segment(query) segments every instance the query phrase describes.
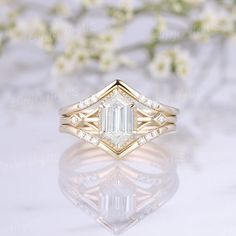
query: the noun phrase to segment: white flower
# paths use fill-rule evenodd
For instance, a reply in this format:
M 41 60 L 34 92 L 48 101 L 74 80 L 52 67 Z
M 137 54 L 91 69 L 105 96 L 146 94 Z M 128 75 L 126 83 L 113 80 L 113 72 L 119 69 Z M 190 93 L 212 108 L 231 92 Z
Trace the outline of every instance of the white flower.
M 72 56 L 77 50 L 82 49 L 86 49 L 86 42 L 87 42 L 85 38 L 83 37 L 75 36 L 77 37 L 72 37 L 66 41 L 65 49 L 65 53 L 69 56 Z
M 133 10 L 133 5 L 134 1 L 132 0 L 120 0 L 119 3 L 120 7 L 123 7 L 128 9 Z
M 108 53 L 104 53 L 100 56 L 99 61 L 99 68 L 102 72 L 106 72 L 114 70 L 118 67 L 119 63 L 119 61 L 118 61 L 116 56 L 113 54 L 109 52 Z
M 184 0 L 185 3 L 191 5 L 195 6 L 196 5 L 202 4 L 204 1 L 205 0 Z
M 95 47 L 100 48 L 109 49 L 113 49 L 117 47 L 119 41 L 120 35 L 120 31 L 118 30 L 108 30 L 102 33 L 98 36 L 98 40 L 95 39 L 95 43 L 96 43 Z
M 37 41 L 37 45 L 46 51 L 50 51 L 52 50 L 54 45 L 54 41 L 53 36 L 52 38 L 50 34 L 45 34 L 45 35 L 40 37 Z
M 89 51 L 85 49 L 81 48 L 80 48 L 76 50 L 73 56 L 73 57 L 78 68 L 81 69 L 87 65 L 89 63 L 90 57 Z
M 232 33 L 234 30 L 234 21 L 233 16 L 229 14 L 229 12 L 222 11 L 218 14 L 218 18 L 217 27 L 218 27 L 217 31 L 224 33 Z
M 183 11 L 183 4 L 180 2 L 173 2 L 172 7 L 172 8 L 175 12 L 179 13 Z
M 171 65 L 171 61 L 169 56 L 164 53 L 159 53 L 161 54 L 157 54 L 157 55 L 151 62 L 149 66 L 149 70 L 152 76 L 157 78 L 158 77 L 165 78 L 163 77 L 168 77 L 170 75 Z
M 68 17 L 70 15 L 71 11 L 70 6 L 69 7 L 68 3 L 64 2 L 58 2 L 60 3 L 56 3 L 52 8 L 52 12 L 56 13 L 56 14 L 64 17 Z
M 26 39 L 32 40 L 31 39 L 35 41 L 36 45 L 47 51 L 51 51 L 54 45 L 54 38 L 50 31 L 48 29 L 47 23 L 43 21 L 44 20 L 38 18 L 34 18 L 28 25 L 29 29 L 28 28 L 28 32 L 26 32 L 26 38 L 27 36 L 30 37 Z
M 167 28 L 167 24 L 165 18 L 161 16 L 158 16 L 157 19 L 157 26 L 159 30 L 159 32 L 162 32 L 166 30 Z
M 190 59 L 188 53 L 178 48 L 173 48 L 175 49 L 168 49 L 157 54 L 149 66 L 150 74 L 151 72 L 152 76 L 157 78 L 159 77 L 164 78 L 168 77 L 172 74 L 174 74 L 181 78 L 185 77 L 188 75 L 189 71 L 189 65 Z
M 45 22 L 38 18 L 28 19 L 22 18 L 24 19 L 20 19 L 16 22 L 16 26 L 9 32 L 10 37 L 13 39 L 25 39 L 30 40 L 42 37 L 44 37 L 46 32 L 47 32 L 47 28 Z
M 174 48 L 172 52 L 170 50 L 170 54 L 172 58 L 172 65 L 174 65 L 175 70 L 171 72 L 175 73 L 178 77 L 182 78 L 186 77 L 189 73 L 190 68 L 190 64 L 191 60 L 188 52 L 185 51 L 178 48 Z
M 75 63 L 74 59 L 69 58 L 65 56 L 59 56 L 56 60 L 53 67 L 52 72 L 53 75 L 58 76 L 70 73 L 75 69 Z
M 51 33 L 53 36 L 53 37 L 57 39 L 58 43 L 59 43 L 65 46 L 66 43 L 70 40 L 71 40 L 73 34 L 74 36 L 74 30 L 72 26 L 68 21 L 56 18 L 52 20 L 51 27 Z
M 20 19 L 16 22 L 16 26 L 14 28 L 10 29 L 8 33 L 9 37 L 13 40 L 17 40 L 22 38 L 26 36 L 25 35 L 28 29 L 28 25 L 26 21 L 21 19 Z
M 82 5 L 87 8 L 96 7 L 102 5 L 103 1 L 104 0 L 82 0 L 78 2 L 81 2 Z
M 28 32 L 30 32 L 33 38 L 36 37 L 43 37 L 47 30 L 47 28 L 46 24 L 42 19 L 38 18 L 35 18 L 31 20 L 30 19 L 27 21 L 28 25 Z
M 123 65 L 130 68 L 134 68 L 136 65 L 136 63 L 132 60 L 129 58 L 125 56 L 120 56 L 118 62 L 119 60 L 119 64 L 122 65 Z
M 165 18 L 161 16 L 158 16 L 156 19 L 156 25 L 155 23 L 154 27 L 152 31 L 152 36 L 154 40 L 160 37 L 160 33 L 161 35 L 167 28 L 167 24 Z
M 183 58 L 177 58 L 176 65 L 176 75 L 181 78 L 182 78 L 186 77 L 189 73 L 189 69 L 190 67 L 189 62 L 187 58 L 181 57 Z
M 133 1 L 131 0 L 121 0 L 120 3 L 120 5 L 113 11 L 111 15 L 117 23 L 124 23 L 130 21 L 133 17 L 134 16 Z
M 202 40 L 206 40 L 210 37 L 209 36 L 213 35 L 217 33 L 227 34 L 231 34 L 234 30 L 234 20 L 232 15 L 227 10 L 220 8 L 211 8 L 208 6 L 209 7 L 205 7 L 205 8 L 200 16 L 201 17 L 197 17 L 194 19 L 194 23 L 197 27 L 197 32 L 193 33 L 193 38 Z
M 218 21 L 218 17 L 216 12 L 210 9 L 206 9 L 202 14 L 202 17 L 201 15 L 200 19 L 202 22 L 202 30 L 205 32 L 211 32 L 216 30 Z
M 54 65 L 52 73 L 57 76 L 60 75 L 68 74 L 78 69 L 84 69 L 84 67 L 88 64 L 90 60 L 89 53 L 86 49 L 81 48 L 77 48 L 73 53 L 74 54 L 65 54 L 58 57 L 55 62 Z

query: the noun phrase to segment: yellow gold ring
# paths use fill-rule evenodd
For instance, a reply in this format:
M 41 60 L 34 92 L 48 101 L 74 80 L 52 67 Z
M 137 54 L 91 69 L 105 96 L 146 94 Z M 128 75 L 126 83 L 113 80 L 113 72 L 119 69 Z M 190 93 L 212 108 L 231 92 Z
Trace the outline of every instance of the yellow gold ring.
M 71 134 L 99 147 L 113 156 L 120 158 L 126 155 L 135 149 L 161 135 L 167 133 L 177 130 L 175 124 L 177 119 L 178 109 L 152 101 L 128 86 L 124 82 L 117 80 L 112 83 L 96 94 L 78 103 L 65 107 L 60 110 L 60 131 Z

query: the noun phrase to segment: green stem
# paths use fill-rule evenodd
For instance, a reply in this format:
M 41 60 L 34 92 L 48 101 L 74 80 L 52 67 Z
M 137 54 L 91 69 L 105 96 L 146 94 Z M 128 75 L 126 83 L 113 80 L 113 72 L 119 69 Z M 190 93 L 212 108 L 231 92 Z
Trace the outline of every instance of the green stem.
M 0 43 L 0 56 L 2 54 L 4 49 L 9 41 L 6 37 L 2 39 Z
M 130 45 L 125 46 L 117 50 L 117 53 L 132 52 L 132 51 L 141 50 L 148 50 L 148 51 L 152 56 L 152 52 L 150 51 L 155 51 L 155 48 L 159 45 L 172 45 L 180 43 L 185 41 L 188 40 L 190 33 L 191 32 L 185 32 L 185 33 L 180 36 L 180 37 L 176 39 L 164 40 L 158 39 L 157 41 L 147 42 L 141 42 Z
M 86 8 L 82 7 L 77 13 L 75 16 L 70 18 L 70 19 L 72 22 L 73 23 L 77 23 L 85 16 L 88 11 Z

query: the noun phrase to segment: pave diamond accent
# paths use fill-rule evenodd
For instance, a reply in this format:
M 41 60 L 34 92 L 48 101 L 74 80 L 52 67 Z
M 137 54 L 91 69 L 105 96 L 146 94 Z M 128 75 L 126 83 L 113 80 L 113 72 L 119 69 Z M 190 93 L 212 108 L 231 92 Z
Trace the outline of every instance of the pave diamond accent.
M 114 94 L 103 103 L 100 109 L 100 118 L 101 122 L 100 131 L 107 138 L 117 147 L 121 147 L 133 134 L 135 130 L 134 120 L 135 114 L 135 107 L 133 103 L 129 101 L 123 96 L 120 94 Z
M 143 95 L 139 94 L 138 101 L 142 104 L 149 107 L 150 108 L 156 110 L 158 109 L 160 105 L 158 105 L 160 104 L 156 102 L 150 99 L 149 99 Z
M 145 137 L 141 137 L 140 139 L 139 137 L 138 144 L 141 145 L 142 145 L 146 143 L 146 141 Z
M 153 138 L 152 133 L 149 133 L 145 135 L 146 140 L 149 141 Z
M 167 119 L 167 117 L 162 113 L 160 113 L 154 120 L 160 125 L 164 125 L 166 123 Z
M 73 126 L 77 126 L 79 123 L 81 119 L 75 114 L 73 115 L 72 115 L 70 119 L 71 119 L 71 123 Z
M 102 90 L 78 103 L 65 107 L 60 110 L 61 117 L 60 122 L 61 124 L 60 131 L 63 132 L 75 135 L 80 138 L 99 147 L 116 158 L 122 158 L 140 146 L 163 134 L 175 131 L 176 127 L 176 117 L 178 113 L 178 109 L 159 103 L 139 93 L 120 80 L 116 80 Z
M 144 144 L 149 141 L 150 141 L 159 135 L 159 133 L 157 129 L 155 130 L 151 131 L 153 132 L 148 133 L 144 136 L 140 137 L 137 141 L 140 146 Z
M 98 102 L 99 99 L 97 95 L 96 94 L 82 101 L 78 104 L 78 108 L 82 110 L 82 109 L 87 108 L 87 107 L 92 105 Z
M 80 138 L 94 145 L 98 145 L 100 140 L 98 139 L 100 138 L 91 135 L 81 130 L 78 130 L 77 134 L 79 138 Z

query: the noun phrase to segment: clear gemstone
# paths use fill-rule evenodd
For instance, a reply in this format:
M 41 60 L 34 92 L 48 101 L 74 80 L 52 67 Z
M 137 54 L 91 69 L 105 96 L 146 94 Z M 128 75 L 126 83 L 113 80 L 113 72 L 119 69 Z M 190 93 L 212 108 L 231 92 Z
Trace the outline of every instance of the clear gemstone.
M 101 214 L 103 218 L 104 219 L 111 223 L 125 222 L 126 221 L 133 215 L 135 211 L 135 207 L 134 194 L 133 189 L 128 186 L 123 184 L 119 182 L 114 182 L 113 184 L 108 187 L 106 187 L 102 190 L 100 203 L 101 209 Z
M 86 107 L 86 105 L 84 101 L 83 101 L 79 103 L 79 108 L 82 109 Z
M 161 113 L 162 114 L 160 114 L 154 119 L 161 125 L 163 125 L 167 120 L 166 116 L 165 115 Z
M 141 139 L 140 137 L 138 141 L 139 145 L 142 145 L 146 143 L 146 141 L 145 137 L 141 137 Z
M 158 109 L 159 107 L 159 103 L 155 102 L 154 101 L 152 106 L 154 109 Z
M 106 137 L 111 140 L 111 141 L 116 147 L 120 146 L 128 140 L 129 137 L 133 135 L 134 129 L 134 123 L 135 109 L 132 103 L 128 102 L 126 98 L 119 94 L 115 94 L 110 98 L 105 101 L 102 105 L 101 110 L 101 125 L 100 130 L 104 135 Z
M 95 181 L 97 181 L 98 177 L 96 174 L 91 174 L 93 175 L 90 175 L 85 178 L 85 182 L 90 183 L 91 183 Z
M 158 130 L 154 130 L 153 132 L 152 130 L 152 135 L 153 137 L 157 137 L 158 135 Z
M 147 141 L 149 141 L 153 138 L 152 133 L 148 133 L 148 135 L 147 133 L 145 137 Z
M 85 134 L 83 131 L 79 130 L 78 135 L 79 138 L 84 138 Z
M 84 136 L 84 139 L 89 142 L 91 139 L 91 135 L 87 134 Z
M 73 126 L 77 126 L 79 124 L 80 120 L 80 119 L 77 115 L 73 115 L 71 118 L 71 123 Z
M 142 104 L 143 103 L 148 99 L 144 96 L 142 94 L 139 98 L 139 100 Z
M 147 106 L 151 107 L 153 104 L 152 100 L 148 99 L 146 103 Z
M 94 137 L 89 141 L 93 144 L 96 145 L 97 145 L 99 141 L 98 138 Z
M 89 106 L 91 103 L 91 99 L 89 98 L 84 101 L 85 106 Z
M 91 101 L 94 103 L 96 103 L 98 101 L 98 97 L 95 95 L 91 97 Z

